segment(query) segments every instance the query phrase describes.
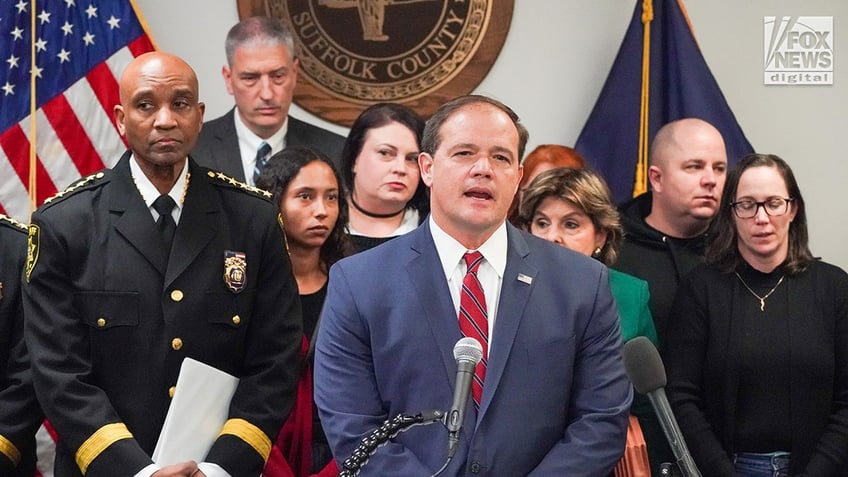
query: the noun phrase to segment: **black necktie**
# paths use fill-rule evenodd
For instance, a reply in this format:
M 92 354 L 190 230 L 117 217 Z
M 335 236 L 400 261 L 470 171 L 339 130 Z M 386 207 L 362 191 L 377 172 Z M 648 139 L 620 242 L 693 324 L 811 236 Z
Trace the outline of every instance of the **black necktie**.
M 269 156 L 271 152 L 271 147 L 267 142 L 262 142 L 257 152 L 255 163 L 253 179 L 254 185 L 255 185 L 260 175 L 268 160 Z
M 153 207 L 159 215 L 156 225 L 161 235 L 166 252 L 169 254 L 176 228 L 176 224 L 171 213 L 176 204 L 174 200 L 169 195 L 165 194 L 158 197 L 153 203 Z

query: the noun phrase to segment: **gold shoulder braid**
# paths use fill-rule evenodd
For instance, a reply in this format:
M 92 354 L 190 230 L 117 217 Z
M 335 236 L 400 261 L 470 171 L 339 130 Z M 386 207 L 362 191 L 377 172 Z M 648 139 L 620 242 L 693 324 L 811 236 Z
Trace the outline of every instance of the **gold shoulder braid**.
M 10 225 L 23 231 L 27 231 L 27 226 L 24 224 L 14 219 L 3 214 L 0 214 L 0 222 L 4 222 Z
M 185 199 L 188 189 L 191 176 L 190 172 L 187 171 L 186 175 L 186 179 L 185 179 L 181 197 L 180 200 L 180 205 L 184 204 L 185 203 Z
M 229 185 L 235 188 L 241 189 L 263 197 L 267 199 L 271 199 L 272 195 L 270 192 L 254 187 L 220 172 L 210 170 L 206 173 L 211 179 L 216 179 L 222 183 Z
M 75 191 L 93 182 L 94 180 L 103 178 L 105 175 L 105 173 L 101 171 L 83 178 L 72 184 L 62 191 L 44 201 L 44 204 L 48 204 L 55 200 L 59 199 L 67 195 L 69 195 Z

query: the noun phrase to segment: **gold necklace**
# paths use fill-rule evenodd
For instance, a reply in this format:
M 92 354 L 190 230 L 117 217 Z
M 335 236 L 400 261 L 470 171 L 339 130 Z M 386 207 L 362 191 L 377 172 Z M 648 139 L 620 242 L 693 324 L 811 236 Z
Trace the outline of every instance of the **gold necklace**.
M 752 290 L 739 274 L 738 272 L 735 272 L 736 275 L 745 288 L 755 297 L 760 301 L 760 307 L 761 311 L 764 311 L 765 301 L 776 289 L 783 281 L 786 275 L 781 276 L 781 277 L 773 288 L 767 293 L 763 296 L 760 296 Z

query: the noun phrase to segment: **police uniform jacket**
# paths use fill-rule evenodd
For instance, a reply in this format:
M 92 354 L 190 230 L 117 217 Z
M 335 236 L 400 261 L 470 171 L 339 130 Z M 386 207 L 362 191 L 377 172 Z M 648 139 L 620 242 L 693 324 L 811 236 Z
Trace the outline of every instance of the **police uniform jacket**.
M 115 167 L 82 179 L 33 213 L 29 239 L 33 252 L 26 265 L 23 301 L 27 315 L 26 334 L 32 357 L 35 390 L 59 437 L 55 475 L 131 476 L 149 463 L 164 420 L 183 359 L 189 356 L 241 379 L 229 407 L 229 417 L 206 459 L 235 476 L 258 475 L 292 403 L 297 376 L 296 357 L 302 334 L 298 293 L 273 204 L 259 191 L 201 167 L 189 158 L 189 181 L 170 256 L 166 255 L 157 227 L 132 178 L 127 151 Z
M 28 357 L 23 335 L 23 315 L 20 296 L 20 281 L 26 254 L 26 227 L 0 214 L 0 475 L 15 477 L 33 477 L 35 461 L 35 433 L 43 419 L 40 409 L 33 390 Z

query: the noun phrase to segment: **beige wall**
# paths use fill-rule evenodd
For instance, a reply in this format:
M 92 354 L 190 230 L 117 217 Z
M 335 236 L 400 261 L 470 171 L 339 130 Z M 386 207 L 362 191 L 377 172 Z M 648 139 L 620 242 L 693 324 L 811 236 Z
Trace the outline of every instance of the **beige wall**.
M 848 79 L 845 75 L 848 61 L 848 0 L 689 0 L 685 3 L 704 55 L 747 136 L 757 151 L 779 154 L 792 165 L 807 200 L 813 253 L 848 270 L 848 163 L 838 145 L 838 138 L 848 134 Z M 512 27 L 500 57 L 476 92 L 499 98 L 515 109 L 531 131 L 529 147 L 544 143 L 573 144 L 602 86 L 632 14 L 635 0 L 516 0 Z M 197 69 L 209 119 L 224 113 L 233 105 L 219 74 L 224 61 L 223 44 L 227 29 L 237 21 L 236 0 L 136 0 L 147 20 L 160 48 L 183 56 Z M 763 86 L 762 81 L 763 17 L 771 15 L 834 16 L 835 77 L 833 86 Z M 296 107 L 291 114 L 345 134 L 346 129 L 325 123 Z

